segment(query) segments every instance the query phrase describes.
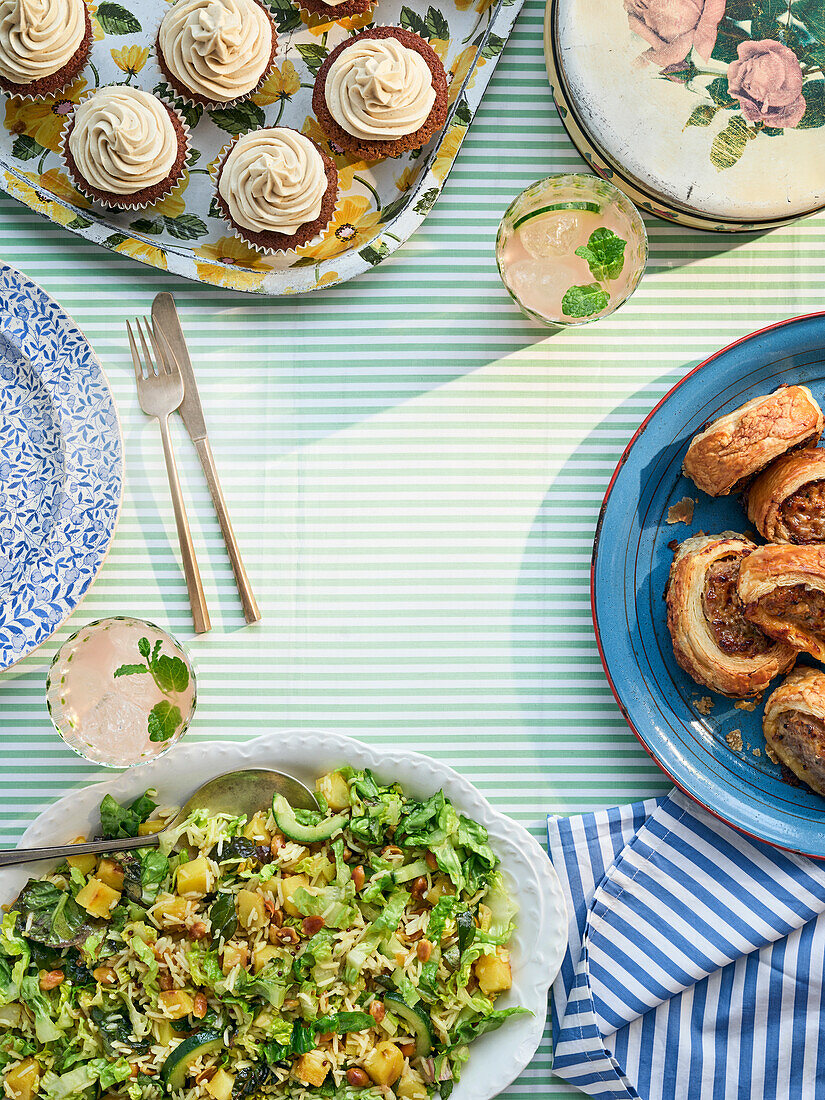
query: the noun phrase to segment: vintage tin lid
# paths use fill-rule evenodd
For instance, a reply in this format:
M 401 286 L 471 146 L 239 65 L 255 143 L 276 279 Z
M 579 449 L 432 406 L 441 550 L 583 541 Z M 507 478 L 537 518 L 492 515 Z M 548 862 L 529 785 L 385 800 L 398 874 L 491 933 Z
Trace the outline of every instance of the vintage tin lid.
M 789 9 L 770 0 L 599 0 L 548 0 L 545 29 L 545 48 L 551 85 L 566 128 L 587 159 L 643 207 L 670 219 L 706 229 L 747 230 L 778 224 L 825 207 L 825 21 L 821 0 L 799 0 Z

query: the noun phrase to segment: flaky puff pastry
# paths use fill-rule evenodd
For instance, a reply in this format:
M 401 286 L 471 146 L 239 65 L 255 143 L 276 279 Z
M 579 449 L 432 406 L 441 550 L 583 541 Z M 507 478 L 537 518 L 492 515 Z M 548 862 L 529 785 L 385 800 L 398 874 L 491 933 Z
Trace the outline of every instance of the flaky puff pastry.
M 801 666 L 793 670 L 767 699 L 763 719 L 763 731 L 767 745 L 777 759 L 817 793 L 825 796 L 825 673 L 817 669 Z
M 772 642 L 744 621 L 736 595 L 735 567 L 732 582 L 733 605 L 728 605 L 727 618 L 734 631 L 754 638 L 756 648 L 762 650 L 751 655 L 722 647 L 706 602 L 706 590 L 710 578 L 726 559 L 745 560 L 756 546 L 742 536 L 727 534 L 718 536 L 697 535 L 688 539 L 678 547 L 670 573 L 667 592 L 667 621 L 677 662 L 699 684 L 730 697 L 743 698 L 760 694 L 774 677 L 787 671 L 794 663 L 796 652 L 790 647 Z
M 800 544 L 825 542 L 825 493 L 812 483 L 825 481 L 825 449 L 805 449 L 781 456 L 755 479 L 749 488 L 747 507 L 749 519 L 767 541 Z
M 782 386 L 772 394 L 756 398 L 714 421 L 691 441 L 683 463 L 683 471 L 698 487 L 711 496 L 722 496 L 743 487 L 749 480 L 782 454 L 804 445 L 810 446 L 818 441 L 823 430 L 823 414 L 806 386 Z
M 821 660 L 825 659 L 825 545 L 803 546 L 780 544 L 759 547 L 744 559 L 739 573 L 738 592 L 747 619 L 756 625 L 767 635 L 798 650 L 807 652 Z

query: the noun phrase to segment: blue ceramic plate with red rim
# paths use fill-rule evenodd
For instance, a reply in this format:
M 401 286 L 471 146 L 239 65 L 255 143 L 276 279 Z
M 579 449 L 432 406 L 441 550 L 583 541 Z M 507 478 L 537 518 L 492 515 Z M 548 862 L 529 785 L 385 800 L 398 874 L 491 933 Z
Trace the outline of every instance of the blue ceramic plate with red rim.
M 762 733 L 762 701 L 751 711 L 694 683 L 675 661 L 666 622 L 664 594 L 672 557 L 671 543 L 698 533 L 742 532 L 759 542 L 737 496 L 711 499 L 682 474 L 682 461 L 691 437 L 709 421 L 782 384 L 801 383 L 825 406 L 825 312 L 783 322 L 744 338 L 710 357 L 670 390 L 639 428 L 622 456 L 605 495 L 595 539 L 592 566 L 592 602 L 595 630 L 605 671 L 624 716 L 645 747 L 678 786 L 723 820 L 759 839 L 817 858 L 825 858 L 825 798 L 784 781 L 780 767 L 768 758 Z M 668 510 L 687 496 L 696 501 L 691 523 L 668 524 Z

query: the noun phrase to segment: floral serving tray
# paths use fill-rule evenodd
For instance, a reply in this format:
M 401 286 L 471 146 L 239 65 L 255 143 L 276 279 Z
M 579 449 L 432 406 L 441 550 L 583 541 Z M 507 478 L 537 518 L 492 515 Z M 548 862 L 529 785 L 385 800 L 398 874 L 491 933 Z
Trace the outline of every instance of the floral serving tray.
M 238 290 L 275 295 L 299 293 L 346 281 L 385 259 L 416 230 L 436 201 L 524 0 L 437 0 L 443 7 L 427 6 L 427 0 L 414 0 L 414 8 L 396 0 L 379 0 L 373 17 L 357 16 L 316 27 L 305 26 L 294 0 L 267 0 L 279 30 L 276 69 L 259 92 L 236 107 L 211 111 L 186 106 L 171 96 L 155 60 L 153 45 L 159 23 L 169 4 L 164 0 L 126 0 L 128 6 L 109 0 L 88 3 L 95 38 L 90 61 L 72 88 L 59 96 L 36 100 L 3 96 L 3 125 L 0 129 L 0 187 L 44 216 L 93 242 L 145 263 L 195 280 Z M 444 128 L 423 150 L 394 159 L 366 163 L 328 144 L 311 110 L 312 83 L 325 57 L 338 42 L 373 22 L 405 26 L 425 37 L 444 63 L 448 78 L 450 108 Z M 169 196 L 140 212 L 117 213 L 91 203 L 71 185 L 59 153 L 64 125 L 82 94 L 91 88 L 119 82 L 159 92 L 182 110 L 192 130 L 192 148 L 183 184 Z M 330 150 L 338 168 L 341 194 L 334 219 L 322 240 L 310 250 L 267 257 L 237 239 L 215 209 L 209 167 L 232 136 L 279 123 L 298 128 Z
M 572 139 L 594 169 L 623 189 L 639 206 L 663 218 L 696 227 L 724 231 L 766 228 L 821 209 L 825 200 L 825 6 L 820 0 L 549 0 L 545 26 L 545 52 L 550 82 L 559 112 Z

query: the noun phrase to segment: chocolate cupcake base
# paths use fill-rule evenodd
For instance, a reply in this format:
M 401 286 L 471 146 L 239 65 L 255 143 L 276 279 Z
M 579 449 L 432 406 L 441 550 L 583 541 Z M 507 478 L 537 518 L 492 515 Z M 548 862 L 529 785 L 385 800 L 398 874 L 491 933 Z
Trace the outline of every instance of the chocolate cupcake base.
M 165 178 L 154 185 L 129 194 L 116 194 L 93 187 L 81 173 L 70 150 L 69 139 L 75 123 L 74 114 L 70 120 L 63 139 L 63 156 L 70 176 L 75 184 L 85 195 L 110 207 L 125 209 L 135 209 L 145 207 L 169 194 L 181 182 L 189 149 L 189 137 L 184 123 L 176 112 L 164 103 L 163 105 L 170 117 L 178 140 L 178 152 L 170 173 Z
M 404 28 L 392 26 L 377 26 L 364 31 L 343 41 L 328 55 L 320 69 L 314 85 L 312 106 L 319 123 L 329 139 L 348 152 L 367 160 L 399 156 L 405 152 L 421 148 L 445 123 L 448 109 L 446 76 L 442 62 L 429 44 L 417 34 Z M 331 66 L 341 52 L 362 39 L 376 39 L 395 38 L 403 45 L 419 53 L 431 71 L 435 100 L 429 115 L 421 127 L 412 133 L 393 140 L 365 140 L 350 134 L 331 116 L 326 99 L 326 80 Z
M 32 98 L 42 98 L 59 94 L 73 82 L 85 66 L 89 57 L 92 39 L 92 27 L 89 13 L 84 3 L 84 13 L 85 27 L 84 36 L 78 48 L 66 64 L 50 75 L 22 84 L 17 84 L 0 76 L 0 89 L 10 95 Z
M 321 0 L 300 0 L 300 9 L 307 14 L 310 26 L 316 26 L 337 21 L 354 16 L 370 13 L 374 10 L 377 0 L 345 0 L 341 3 L 333 6 L 328 5 Z
M 159 39 L 160 29 L 155 37 L 154 50 L 156 61 L 164 79 L 176 96 L 190 103 L 202 106 L 206 109 L 223 109 L 243 101 L 254 95 L 263 85 L 271 74 L 274 68 L 278 41 L 277 28 L 270 10 L 266 4 L 256 0 L 267 16 L 270 26 L 272 38 L 271 50 L 269 60 L 256 86 L 249 91 L 229 100 L 215 101 L 188 88 L 175 77 L 168 67 L 162 52 Z
M 302 224 L 294 235 L 268 231 L 256 232 L 239 225 L 232 218 L 228 206 L 219 191 L 220 179 L 228 156 L 234 143 L 227 146 L 215 175 L 216 190 L 215 195 L 217 205 L 223 218 L 238 237 L 251 246 L 266 252 L 280 252 L 293 250 L 299 248 L 321 234 L 331 222 L 338 199 L 338 172 L 333 160 L 315 142 L 311 142 L 322 156 L 327 182 L 327 188 L 323 196 L 319 216 L 311 222 Z

